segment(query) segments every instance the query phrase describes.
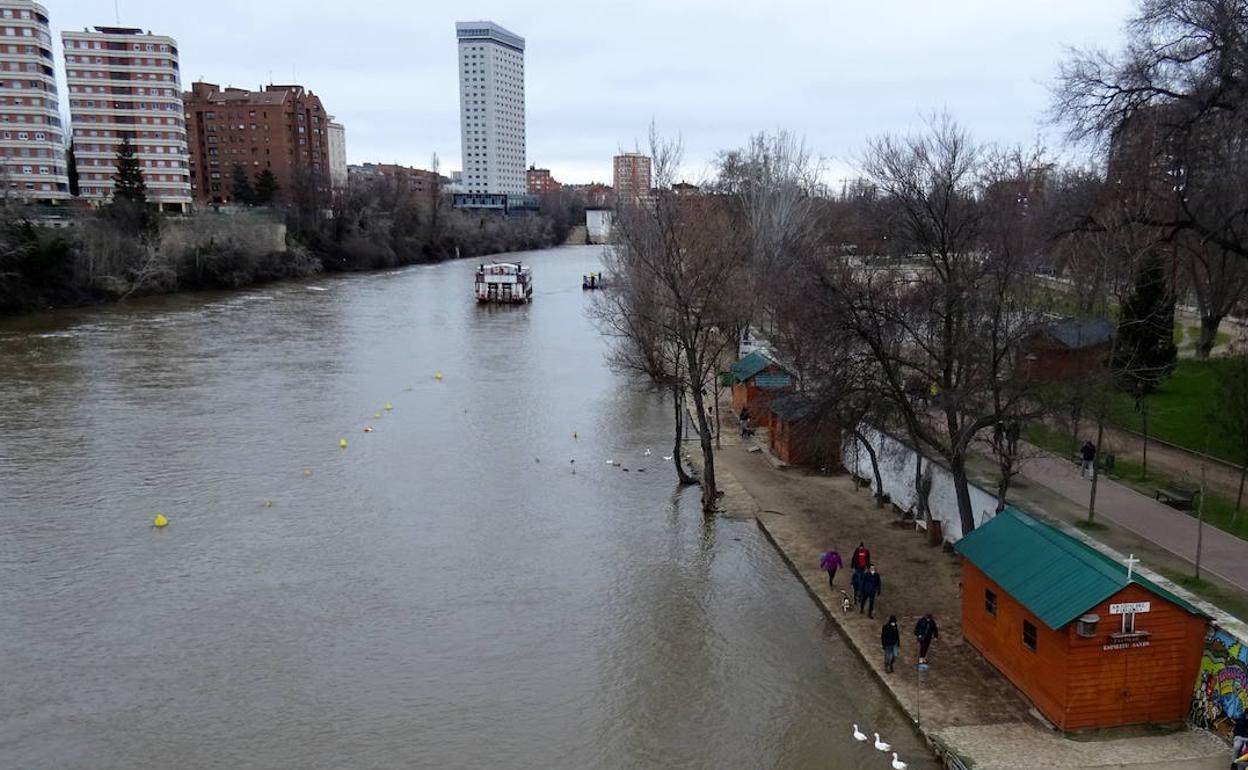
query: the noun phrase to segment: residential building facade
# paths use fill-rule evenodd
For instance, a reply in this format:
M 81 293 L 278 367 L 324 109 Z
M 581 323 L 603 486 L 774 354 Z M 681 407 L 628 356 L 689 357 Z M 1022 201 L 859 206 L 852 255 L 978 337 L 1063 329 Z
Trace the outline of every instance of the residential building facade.
M 20 199 L 51 202 L 70 197 L 57 83 L 47 11 L 43 6 L 29 0 L 0 0 L 0 125 L 0 157 L 3 163 L 0 180 L 8 195 Z
M 613 160 L 613 185 L 618 202 L 628 205 L 636 203 L 640 200 L 649 196 L 652 184 L 651 173 L 651 159 L 646 155 L 633 152 L 615 156 Z
M 552 177 L 549 169 L 539 169 L 531 166 L 526 173 L 526 178 L 527 192 L 532 195 L 542 195 L 547 193 L 559 191 L 562 185 Z
M 413 194 L 432 197 L 440 193 L 443 187 L 442 180 L 438 172 L 393 164 L 384 164 L 366 163 L 348 166 L 349 184 L 353 186 L 386 180 L 397 183 Z
M 458 47 L 461 117 L 461 139 L 464 189 L 467 193 L 526 194 L 526 160 L 524 69 L 525 40 L 489 20 L 456 23 Z
M 253 186 L 257 177 L 266 170 L 272 171 L 277 183 L 277 198 L 284 198 L 294 189 L 299 173 L 307 173 L 315 185 L 329 186 L 330 162 L 329 117 L 317 95 L 299 85 L 268 85 L 258 91 L 227 87 L 223 90 L 213 83 L 195 82 L 185 96 L 192 179 L 196 200 L 212 203 L 230 202 L 234 200 L 232 180 L 235 165 L 242 166 Z
M 336 189 L 344 189 L 348 182 L 348 170 L 345 145 L 345 126 L 341 123 L 334 120 L 333 116 L 329 116 L 328 131 L 329 172 L 332 185 Z
M 81 197 L 98 204 L 111 200 L 118 151 L 125 138 L 131 142 L 142 171 L 149 201 L 167 210 L 185 210 L 192 200 L 185 120 L 181 95 L 177 44 L 173 38 L 144 32 L 138 28 L 96 27 L 92 30 L 62 33 L 76 164 Z

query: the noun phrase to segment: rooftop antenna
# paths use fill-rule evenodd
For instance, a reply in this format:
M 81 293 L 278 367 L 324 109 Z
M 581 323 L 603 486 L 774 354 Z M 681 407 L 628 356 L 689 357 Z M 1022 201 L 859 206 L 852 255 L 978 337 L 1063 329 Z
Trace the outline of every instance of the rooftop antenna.
M 120 25 L 119 0 L 114 0 L 115 20 L 117 26 L 121 26 Z

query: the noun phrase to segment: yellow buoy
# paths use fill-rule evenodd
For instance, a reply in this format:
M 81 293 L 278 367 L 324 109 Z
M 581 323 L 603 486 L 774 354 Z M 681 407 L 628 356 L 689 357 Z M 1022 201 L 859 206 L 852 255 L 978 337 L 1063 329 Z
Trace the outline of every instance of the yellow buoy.
M 273 501 L 271 500 L 265 500 L 263 503 L 263 507 L 268 508 L 274 507 L 273 506 Z
M 408 392 L 412 391 L 413 390 L 413 386 L 409 384 L 405 386 L 404 390 Z
M 443 380 L 444 377 L 442 371 L 441 373 L 440 371 L 435 373 L 434 378 L 437 380 Z
M 312 476 L 313 472 L 311 468 L 304 468 L 303 472 L 305 476 Z
M 383 407 L 384 409 L 388 411 L 393 409 L 393 405 L 390 402 L 386 402 Z
M 155 516 L 153 520 L 153 526 L 157 528 L 163 528 L 169 524 L 168 520 L 163 514 L 158 512 Z
M 383 416 L 382 415 L 381 411 L 377 411 L 373 414 L 375 419 L 379 419 Z
M 341 438 L 339 442 L 339 448 L 344 449 L 348 447 L 348 443 L 346 439 L 345 438 Z

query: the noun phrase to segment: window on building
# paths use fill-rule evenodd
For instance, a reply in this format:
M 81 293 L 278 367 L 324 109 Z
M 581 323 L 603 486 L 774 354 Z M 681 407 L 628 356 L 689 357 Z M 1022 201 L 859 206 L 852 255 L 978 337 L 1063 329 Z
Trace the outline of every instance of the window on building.
M 985 590 L 985 611 L 991 616 L 996 617 L 997 613 L 997 597 L 995 593 L 989 590 Z
M 1135 632 L 1135 626 L 1134 621 L 1135 617 L 1135 613 L 1124 613 L 1122 616 L 1122 633 L 1127 634 Z
M 1037 628 L 1030 622 L 1023 620 L 1023 645 L 1032 651 L 1035 651 L 1037 646 Z

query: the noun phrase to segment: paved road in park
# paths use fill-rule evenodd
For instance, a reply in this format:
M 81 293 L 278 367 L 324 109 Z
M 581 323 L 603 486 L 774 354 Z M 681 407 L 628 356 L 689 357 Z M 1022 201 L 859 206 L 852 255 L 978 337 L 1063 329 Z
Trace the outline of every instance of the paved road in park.
M 1096 515 L 1129 530 L 1194 564 L 1196 555 L 1198 522 L 1194 517 L 1158 502 L 1130 488 L 1102 476 L 1098 481 Z M 1201 568 L 1244 590 L 1248 590 L 1248 542 L 1211 526 L 1203 526 Z M 1038 451 L 1036 456 L 1022 464 L 1020 471 L 1026 478 L 1086 507 L 1090 490 L 1090 480 L 1081 478 L 1077 466 L 1068 460 Z

